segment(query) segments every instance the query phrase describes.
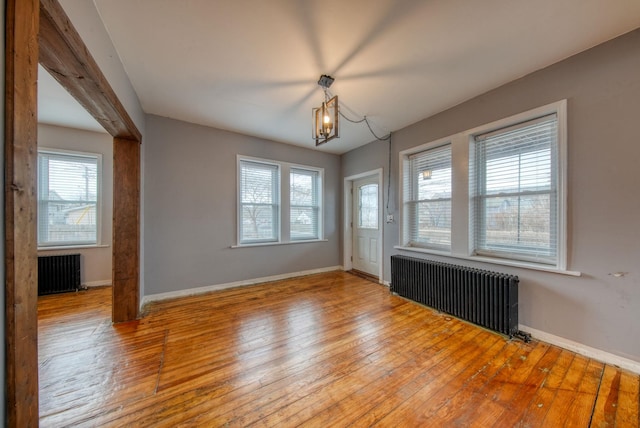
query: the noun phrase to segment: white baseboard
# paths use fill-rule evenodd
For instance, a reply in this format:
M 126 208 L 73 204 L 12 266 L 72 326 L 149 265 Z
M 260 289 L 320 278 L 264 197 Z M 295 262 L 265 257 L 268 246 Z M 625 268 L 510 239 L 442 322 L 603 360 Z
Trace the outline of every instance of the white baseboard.
M 640 362 L 623 357 L 595 348 L 561 337 L 520 324 L 519 327 L 522 331 L 530 334 L 534 338 L 563 348 L 584 356 L 590 358 L 628 370 L 640 375 Z
M 321 273 L 339 270 L 343 270 L 342 266 L 329 267 L 310 270 L 277 275 L 235 282 L 200 287 L 163 293 L 154 294 L 143 297 L 141 301 L 141 307 L 151 302 L 196 295 L 220 290 L 269 282 L 287 279 Z
M 94 281 L 86 282 L 82 285 L 88 288 L 91 287 L 110 286 L 112 285 L 112 281 L 113 280 L 110 279 L 106 280 Z

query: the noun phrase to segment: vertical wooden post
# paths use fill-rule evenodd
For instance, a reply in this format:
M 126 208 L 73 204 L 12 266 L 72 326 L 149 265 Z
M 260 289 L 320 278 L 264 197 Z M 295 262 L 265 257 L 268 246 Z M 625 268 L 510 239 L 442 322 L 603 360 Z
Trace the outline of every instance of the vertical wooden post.
M 6 0 L 5 86 L 5 245 L 6 341 L 6 371 L 7 421 L 10 427 L 27 427 L 38 426 L 37 290 L 37 189 L 36 185 L 37 153 L 37 81 L 39 6 L 38 0 Z
M 123 322 L 136 319 L 138 315 L 139 299 L 138 289 L 140 268 L 139 264 L 140 238 L 139 230 L 140 218 L 140 142 L 116 137 L 113 141 L 114 164 L 113 201 L 113 309 L 112 318 L 113 322 Z

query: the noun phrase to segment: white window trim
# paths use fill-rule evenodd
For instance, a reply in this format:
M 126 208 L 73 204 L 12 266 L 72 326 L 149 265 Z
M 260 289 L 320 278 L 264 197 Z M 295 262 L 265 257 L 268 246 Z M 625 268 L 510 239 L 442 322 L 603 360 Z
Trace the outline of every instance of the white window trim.
M 260 247 L 281 245 L 300 244 L 318 242 L 326 242 L 324 235 L 324 168 L 320 168 L 311 166 L 242 155 L 237 155 L 236 182 L 236 243 L 229 247 L 234 248 Z M 279 211 L 278 220 L 278 240 L 269 242 L 255 242 L 241 243 L 240 234 L 240 214 L 241 210 L 240 191 L 240 167 L 241 161 L 248 161 L 278 166 L 279 182 L 279 196 L 278 207 Z M 310 239 L 298 239 L 294 240 L 290 239 L 290 172 L 292 168 L 318 172 L 319 184 L 318 183 L 319 199 L 318 238 Z
M 37 153 L 65 155 L 80 157 L 95 158 L 97 165 L 97 176 L 96 185 L 97 189 L 96 202 L 96 243 L 90 243 L 68 242 L 68 244 L 54 243 L 47 245 L 41 245 L 37 237 L 38 244 L 37 251 L 54 250 L 63 250 L 82 248 L 98 248 L 103 247 L 102 242 L 102 194 L 103 166 L 101 153 L 88 152 L 44 147 L 38 147 Z M 38 217 L 36 220 L 39 221 Z
M 289 163 L 286 163 L 289 180 L 290 178 L 290 174 L 292 169 L 304 170 L 318 173 L 318 184 L 317 182 L 318 190 L 318 235 L 316 238 L 308 239 L 292 239 L 290 235 L 290 218 L 288 223 L 289 237 L 289 243 L 310 242 L 319 241 L 323 240 L 324 234 L 323 208 L 324 206 L 324 169 L 302 165 Z M 289 203 L 288 211 L 291 212 L 290 201 L 290 181 L 287 188 L 288 189 Z
M 282 194 L 281 190 L 282 184 L 282 168 L 279 163 L 263 159 L 237 156 L 237 172 L 236 176 L 237 182 L 236 190 L 237 206 L 237 213 L 236 217 L 237 227 L 237 240 L 238 246 L 254 245 L 259 244 L 265 245 L 272 244 L 276 244 L 282 242 Z M 242 204 L 240 191 L 241 187 L 241 163 L 244 161 L 273 166 L 277 167 L 277 181 L 276 185 L 278 189 L 277 200 L 277 217 L 275 225 L 277 227 L 276 240 L 272 241 L 259 241 L 241 242 L 241 220 Z
M 403 199 L 400 205 L 400 235 L 402 242 L 393 248 L 401 250 L 496 264 L 570 275 L 579 276 L 580 272 L 567 270 L 567 100 L 562 100 L 499 120 L 450 136 L 399 152 L 399 195 Z M 556 113 L 558 120 L 558 185 L 557 192 L 558 214 L 557 261 L 556 265 L 549 265 L 506 259 L 473 255 L 473 241 L 470 234 L 469 161 L 469 155 L 474 136 L 502 128 L 538 117 Z M 406 221 L 404 212 L 404 176 L 406 168 L 406 160 L 409 155 L 451 142 L 452 152 L 452 239 L 451 252 L 414 247 L 409 247 L 404 244 L 405 237 Z
M 404 208 L 407 201 L 405 198 L 404 179 L 404 173 L 410 169 L 410 162 L 409 158 L 411 155 L 436 149 L 447 146 L 451 148 L 452 190 L 452 195 L 450 199 L 452 210 L 453 208 L 453 188 L 454 184 L 453 161 L 453 146 L 450 137 L 432 142 L 404 151 L 400 153 L 401 165 L 400 177 L 401 177 L 401 195 L 402 200 L 401 205 L 401 226 L 407 225 L 407 220 L 410 213 L 407 213 Z M 436 245 L 432 246 L 412 246 L 406 248 L 416 248 L 425 249 L 439 253 L 443 253 L 447 254 L 451 251 L 442 245 Z M 408 242 L 410 238 L 405 227 L 401 227 L 402 243 Z M 453 230 L 451 230 L 451 238 L 452 242 L 449 248 L 453 247 Z M 453 223 L 450 228 L 453 229 Z

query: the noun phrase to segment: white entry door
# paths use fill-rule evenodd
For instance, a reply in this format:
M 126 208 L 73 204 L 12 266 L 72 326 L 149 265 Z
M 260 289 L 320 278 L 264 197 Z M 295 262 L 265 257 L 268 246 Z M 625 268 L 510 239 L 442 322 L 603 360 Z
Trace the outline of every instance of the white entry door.
M 379 274 L 380 255 L 378 254 L 380 221 L 379 208 L 379 187 L 376 175 L 357 180 L 353 182 L 353 212 L 352 226 L 353 233 L 352 246 L 353 257 L 352 264 L 354 269 L 370 274 L 378 278 Z

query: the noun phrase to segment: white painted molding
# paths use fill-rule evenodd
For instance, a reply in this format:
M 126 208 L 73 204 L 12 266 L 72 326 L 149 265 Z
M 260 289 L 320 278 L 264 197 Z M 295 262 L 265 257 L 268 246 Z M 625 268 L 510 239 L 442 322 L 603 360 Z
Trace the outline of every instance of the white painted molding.
M 213 285 L 194 288 L 150 295 L 142 297 L 141 307 L 151 302 L 159 301 L 176 298 L 204 294 L 209 292 L 269 282 L 305 276 L 314 274 L 334 271 L 343 270 L 343 266 L 334 266 L 330 267 L 316 269 L 271 276 L 222 284 Z
M 522 331 L 530 334 L 534 338 L 563 348 L 584 356 L 590 358 L 628 370 L 640 375 L 640 362 L 623 357 L 567 339 L 520 324 L 519 327 Z
M 84 283 L 83 286 L 87 287 L 87 288 L 91 287 L 110 286 L 112 285 L 112 281 L 113 280 L 110 279 L 106 280 L 92 281 Z

